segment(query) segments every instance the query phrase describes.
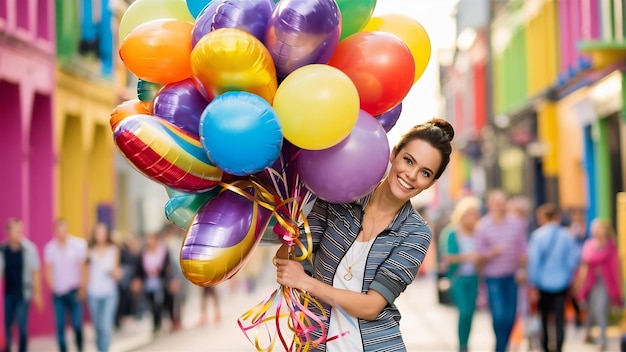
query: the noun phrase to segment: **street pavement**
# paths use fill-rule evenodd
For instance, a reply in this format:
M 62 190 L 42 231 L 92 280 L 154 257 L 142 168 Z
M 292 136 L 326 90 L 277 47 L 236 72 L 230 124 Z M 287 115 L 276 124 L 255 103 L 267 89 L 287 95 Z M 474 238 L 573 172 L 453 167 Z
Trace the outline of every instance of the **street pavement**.
M 183 330 L 173 333 L 165 333 L 155 337 L 150 333 L 149 314 L 140 322 L 130 322 L 124 326 L 123 330 L 115 334 L 111 348 L 111 352 L 124 351 L 148 352 L 169 351 L 192 352 L 196 351 L 237 352 L 255 351 L 253 344 L 247 340 L 236 323 L 240 315 L 270 295 L 277 286 L 270 275 L 262 275 L 262 283 L 252 292 L 246 292 L 244 280 L 238 279 L 217 286 L 221 301 L 221 312 L 222 318 L 220 322 L 211 321 L 203 326 L 199 326 L 199 290 L 193 290 L 184 312 Z M 426 276 L 417 279 L 397 300 L 397 304 L 402 314 L 401 328 L 408 351 L 422 352 L 438 352 L 457 351 L 456 322 L 457 313 L 452 307 L 440 305 L 437 301 L 436 280 L 432 277 Z M 474 319 L 470 341 L 470 351 L 488 352 L 493 350 L 494 340 L 489 313 L 484 309 L 477 311 Z M 597 347 L 583 344 L 583 332 L 569 325 L 563 351 L 580 352 L 598 351 Z M 34 351 L 57 351 L 53 337 L 34 339 L 29 347 Z M 617 332 L 612 330 L 608 351 L 619 351 Z M 88 327 L 86 333 L 87 351 L 94 351 L 93 331 Z M 528 351 L 527 344 L 523 343 L 516 351 Z M 68 335 L 71 347 L 71 331 Z M 275 351 L 283 350 L 278 345 Z

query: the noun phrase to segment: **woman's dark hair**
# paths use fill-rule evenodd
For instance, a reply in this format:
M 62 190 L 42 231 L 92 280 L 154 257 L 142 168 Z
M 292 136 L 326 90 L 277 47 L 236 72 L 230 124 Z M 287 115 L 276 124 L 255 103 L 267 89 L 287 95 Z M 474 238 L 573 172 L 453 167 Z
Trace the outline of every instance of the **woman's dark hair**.
M 454 129 L 452 125 L 444 119 L 438 118 L 434 118 L 430 120 L 415 126 L 405 133 L 395 147 L 395 152 L 396 154 L 410 142 L 416 139 L 424 140 L 441 153 L 442 162 L 434 176 L 437 180 L 444 172 L 450 160 L 450 156 L 452 151 L 452 147 L 451 142 L 454 137 Z
M 110 245 L 114 243 L 112 237 L 112 232 L 108 225 L 103 222 L 99 222 L 101 223 L 97 223 L 93 229 L 90 244 L 92 247 L 96 245 L 96 232 L 99 226 L 104 226 L 106 230 L 106 243 Z

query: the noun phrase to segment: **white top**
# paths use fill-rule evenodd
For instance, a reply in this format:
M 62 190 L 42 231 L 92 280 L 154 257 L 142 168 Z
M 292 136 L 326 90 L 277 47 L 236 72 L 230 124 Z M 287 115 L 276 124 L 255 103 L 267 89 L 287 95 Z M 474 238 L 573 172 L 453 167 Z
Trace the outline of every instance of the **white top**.
M 360 293 L 362 290 L 365 268 L 368 255 L 376 237 L 367 242 L 363 242 L 355 241 L 339 264 L 333 280 L 333 287 L 348 290 Z M 330 338 L 335 336 L 344 335 L 326 343 L 326 350 L 330 352 L 335 351 L 363 351 L 363 344 L 358 319 L 350 316 L 345 311 L 344 312 L 332 307 L 328 333 L 327 336 Z
M 52 292 L 57 295 L 62 295 L 80 287 L 82 268 L 87 256 L 87 243 L 84 239 L 73 236 L 68 236 L 65 245 L 61 246 L 56 238 L 47 243 L 44 249 L 44 260 L 47 265 L 51 265 L 52 269 Z
M 89 279 L 87 287 L 87 294 L 94 297 L 103 297 L 108 296 L 117 292 L 117 284 L 113 276 L 113 272 L 119 259 L 118 250 L 115 246 L 109 245 L 103 253 L 98 253 L 95 249 L 91 249 L 89 255 Z

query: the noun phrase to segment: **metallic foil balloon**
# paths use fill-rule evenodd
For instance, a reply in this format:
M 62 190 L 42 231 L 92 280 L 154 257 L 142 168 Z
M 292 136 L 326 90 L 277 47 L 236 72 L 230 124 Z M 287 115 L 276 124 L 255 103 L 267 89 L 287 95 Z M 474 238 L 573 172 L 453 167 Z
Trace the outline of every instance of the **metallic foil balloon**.
M 164 120 L 150 115 L 134 115 L 126 118 L 120 122 L 114 132 L 114 142 L 130 164 L 147 177 L 166 186 L 185 192 L 203 192 L 211 189 L 221 180 L 222 171 L 211 163 L 207 156 L 198 139 Z
M 384 176 L 389 162 L 390 152 L 387 136 L 381 125 L 368 113 L 361 111 L 356 124 L 349 136 L 338 144 L 328 149 L 315 151 L 303 150 L 297 158 L 298 170 L 303 182 L 317 197 L 332 203 L 350 203 L 366 195 L 372 191 Z
M 256 94 L 272 104 L 277 88 L 277 81 L 275 67 L 271 57 L 263 43 L 250 34 L 241 30 L 233 28 L 224 28 L 213 31 L 206 35 L 196 44 L 191 53 L 191 65 L 194 78 L 199 82 L 206 93 L 211 99 L 228 91 L 244 91 Z
M 214 100 L 205 110 L 201 118 L 200 131 L 200 140 L 210 159 L 224 171 L 233 175 L 240 176 L 249 175 L 260 171 L 271 165 L 279 156 L 281 149 L 283 137 L 278 119 L 270 104 L 258 96 L 245 92 L 227 92 Z
M 249 33 L 261 41 L 263 41 L 269 19 L 275 7 L 273 0 L 213 0 L 197 18 L 195 22 L 192 34 L 192 45 L 195 45 L 205 35 L 211 31 L 222 28 L 237 28 Z
M 281 0 L 277 5 L 269 21 L 265 39 L 265 43 L 276 65 L 277 74 L 281 77 L 285 77 L 296 69 L 309 64 L 326 64 L 335 51 L 341 35 L 341 15 L 335 0 Z
M 184 230 L 188 229 L 194 217 L 200 208 L 202 206 L 211 199 L 215 197 L 221 190 L 220 186 L 215 188 L 205 193 L 193 194 L 186 194 L 174 196 L 165 204 L 165 215 L 168 220 L 180 228 Z
M 202 113 L 209 103 L 197 89 L 192 79 L 186 80 L 166 85 L 157 93 L 153 103 L 153 114 L 196 136 L 199 136 L 199 126 Z
M 386 132 L 389 132 L 395 125 L 402 112 L 402 102 L 390 110 L 380 115 L 376 116 L 376 120 L 379 122 Z
M 133 99 L 124 102 L 120 104 L 111 111 L 110 125 L 113 132 L 119 123 L 124 119 L 129 116 L 140 114 L 151 114 L 151 104 L 142 101 L 138 99 Z
M 137 93 L 138 99 L 144 102 L 148 103 L 152 103 L 155 97 L 158 92 L 163 86 L 163 84 L 155 83 L 139 79 L 137 83 Z
M 189 11 L 192 16 L 197 19 L 202 12 L 207 6 L 209 4 L 214 2 L 215 1 L 207 0 L 186 0 L 186 4 Z
M 189 228 L 181 250 L 180 261 L 184 275 L 188 280 L 197 285 L 206 286 L 219 283 L 235 275 L 245 263 L 259 242 L 270 220 L 272 212 L 260 206 L 249 199 L 231 191 L 224 191 L 201 207 Z

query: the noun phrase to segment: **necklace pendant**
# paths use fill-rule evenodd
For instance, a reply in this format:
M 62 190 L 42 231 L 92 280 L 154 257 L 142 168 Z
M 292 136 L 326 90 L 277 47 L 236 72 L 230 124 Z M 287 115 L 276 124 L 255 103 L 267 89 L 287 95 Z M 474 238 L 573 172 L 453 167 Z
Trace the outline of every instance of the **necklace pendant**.
M 344 280 L 349 281 L 353 278 L 353 276 L 351 272 L 350 271 L 343 276 Z

